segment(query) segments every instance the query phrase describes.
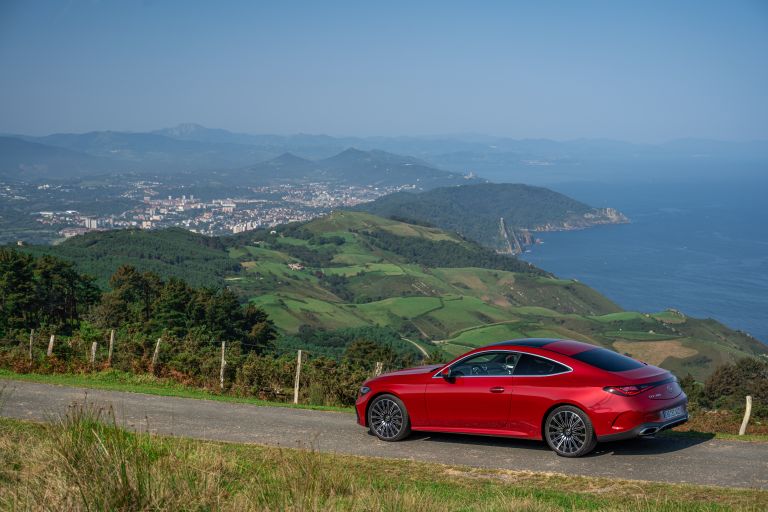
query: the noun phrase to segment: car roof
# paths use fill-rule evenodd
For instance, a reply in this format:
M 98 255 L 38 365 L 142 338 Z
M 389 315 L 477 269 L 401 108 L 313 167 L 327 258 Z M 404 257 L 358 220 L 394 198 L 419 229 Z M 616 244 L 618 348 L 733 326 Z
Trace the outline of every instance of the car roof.
M 531 347 L 549 351 L 564 355 L 569 356 L 601 347 L 573 340 L 546 338 L 526 338 L 520 339 L 510 340 L 492 344 L 483 348 L 496 347 Z

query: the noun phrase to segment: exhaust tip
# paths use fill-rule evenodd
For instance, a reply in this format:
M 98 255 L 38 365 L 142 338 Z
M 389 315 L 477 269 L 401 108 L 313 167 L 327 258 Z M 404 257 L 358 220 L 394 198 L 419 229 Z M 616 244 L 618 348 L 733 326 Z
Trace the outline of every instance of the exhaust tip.
M 658 432 L 658 427 L 648 427 L 650 428 L 645 428 L 640 431 L 639 435 L 642 436 L 649 436 L 654 434 Z

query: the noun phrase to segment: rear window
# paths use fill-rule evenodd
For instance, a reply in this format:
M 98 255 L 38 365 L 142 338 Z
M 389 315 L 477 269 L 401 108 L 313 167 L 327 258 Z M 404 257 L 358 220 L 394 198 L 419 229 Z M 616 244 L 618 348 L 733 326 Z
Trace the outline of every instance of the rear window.
M 542 376 L 551 375 L 568 372 L 569 368 L 554 361 L 529 354 L 523 354 L 514 369 L 514 376 Z
M 585 363 L 606 371 L 619 372 L 631 370 L 643 367 L 643 364 L 631 358 L 603 348 L 597 348 L 571 355 L 571 357 Z

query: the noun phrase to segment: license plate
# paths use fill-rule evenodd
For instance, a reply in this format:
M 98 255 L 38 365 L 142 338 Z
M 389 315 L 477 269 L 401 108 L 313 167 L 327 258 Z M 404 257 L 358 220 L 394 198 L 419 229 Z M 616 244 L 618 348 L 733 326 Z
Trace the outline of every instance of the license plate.
M 662 419 L 666 420 L 678 417 L 684 415 L 685 411 L 685 406 L 678 406 L 671 409 L 663 410 L 661 413 Z

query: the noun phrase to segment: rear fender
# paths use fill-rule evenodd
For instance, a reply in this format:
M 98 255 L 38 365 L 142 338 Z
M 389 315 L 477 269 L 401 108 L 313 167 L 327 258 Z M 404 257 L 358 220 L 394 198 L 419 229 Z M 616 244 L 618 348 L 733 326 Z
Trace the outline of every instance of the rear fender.
M 545 425 L 546 419 L 552 411 L 561 406 L 571 406 L 575 407 L 579 409 L 587 415 L 590 419 L 594 427 L 594 421 L 589 415 L 586 408 L 581 404 L 571 401 L 559 401 L 548 408 L 541 419 L 540 425 L 539 436 L 541 436 L 537 439 L 545 439 Z

